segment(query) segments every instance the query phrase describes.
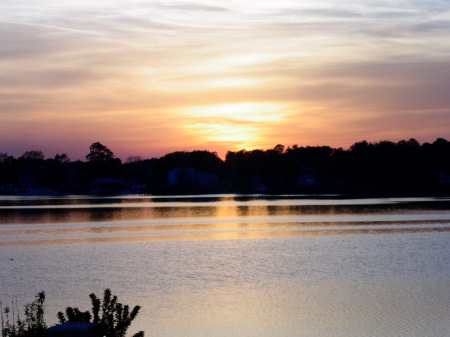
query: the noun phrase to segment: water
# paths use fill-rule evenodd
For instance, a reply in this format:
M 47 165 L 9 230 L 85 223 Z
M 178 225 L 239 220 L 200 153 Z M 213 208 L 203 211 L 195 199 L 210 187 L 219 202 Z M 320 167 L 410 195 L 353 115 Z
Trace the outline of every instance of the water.
M 144 330 L 149 336 L 450 336 L 450 198 L 418 198 L 344 199 L 337 196 L 291 196 L 265 197 L 212 195 L 199 197 L 117 197 L 113 198 L 71 197 L 62 198 L 4 197 L 0 201 L 0 297 L 5 304 L 16 298 L 20 304 L 29 303 L 39 290 L 46 290 L 46 320 L 56 324 L 56 313 L 68 306 L 90 309 L 88 293 L 95 292 L 99 297 L 105 288 L 111 288 L 123 303 L 143 306 L 130 331 Z

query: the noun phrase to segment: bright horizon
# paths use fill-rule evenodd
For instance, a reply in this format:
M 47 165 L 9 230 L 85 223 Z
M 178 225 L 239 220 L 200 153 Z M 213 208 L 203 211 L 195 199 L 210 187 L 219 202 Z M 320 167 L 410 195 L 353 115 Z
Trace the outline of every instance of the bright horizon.
M 358 141 L 400 140 L 414 138 L 422 143 L 450 137 L 450 3 L 443 1 L 318 1 L 248 1 L 243 3 L 232 1 L 149 1 L 143 0 L 55 1 L 3 0 L 0 5 L 0 151 L 18 157 L 28 150 L 42 150 L 47 158 L 64 151 L 73 160 L 84 159 L 92 142 L 100 141 L 122 159 L 136 154 L 144 158 L 160 157 L 174 151 L 206 150 L 218 153 L 222 158 L 227 150 L 274 148 L 276 144 L 306 146 L 325 145 L 346 148 Z

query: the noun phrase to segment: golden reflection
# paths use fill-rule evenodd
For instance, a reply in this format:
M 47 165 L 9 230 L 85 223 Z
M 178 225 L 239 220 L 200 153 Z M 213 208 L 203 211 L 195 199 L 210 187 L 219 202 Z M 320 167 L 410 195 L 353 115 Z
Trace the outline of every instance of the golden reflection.
M 277 216 L 333 216 L 349 215 L 353 216 L 379 214 L 395 214 L 399 211 L 386 206 L 372 205 L 362 207 L 358 205 L 341 205 L 337 206 L 329 205 L 264 205 L 262 200 L 260 204 L 247 204 L 196 203 L 187 205 L 179 204 L 172 206 L 164 202 L 145 205 L 138 204 L 127 207 L 104 207 L 100 206 L 95 208 L 54 208 L 44 209 L 40 208 L 24 209 L 2 209 L 2 215 L 0 219 L 0 225 L 25 224 L 84 223 L 91 222 L 103 222 L 140 221 L 160 219 L 185 219 L 213 217 L 217 219 L 226 219 L 248 217 Z
M 102 237 L 49 239 L 35 240 L 0 241 L 0 246 L 16 246 L 39 245 L 48 245 L 55 244 L 59 245 L 70 244 L 90 244 L 101 243 L 124 242 L 170 241 L 214 240 L 250 239 L 278 238 L 324 236 L 343 235 L 385 234 L 400 234 L 415 233 L 438 232 L 450 232 L 450 227 L 425 227 L 375 228 L 357 228 L 353 229 L 349 228 L 341 229 L 317 229 L 282 231 L 254 231 L 199 233 L 167 234 L 138 236 Z
M 380 221 L 376 222 L 366 221 L 344 222 L 271 222 L 239 222 L 211 223 L 207 222 L 203 223 L 183 224 L 148 224 L 126 225 L 113 226 L 97 224 L 94 226 L 59 228 L 37 228 L 0 230 L 0 237 L 13 236 L 28 236 L 33 235 L 37 236 L 54 235 L 95 234 L 104 234 L 125 233 L 129 234 L 138 233 L 188 232 L 195 231 L 229 231 L 245 229 L 248 230 L 292 230 L 299 229 L 304 230 L 308 228 L 312 230 L 323 227 L 365 227 L 372 226 L 376 229 L 395 229 L 394 226 L 425 225 L 439 224 L 448 225 L 448 220 L 428 220 L 425 222 L 420 220 L 408 221 Z M 381 226 L 389 226 L 393 228 L 375 228 Z M 339 230 L 344 230 L 347 228 L 342 228 Z M 326 229 L 330 231 L 333 229 Z

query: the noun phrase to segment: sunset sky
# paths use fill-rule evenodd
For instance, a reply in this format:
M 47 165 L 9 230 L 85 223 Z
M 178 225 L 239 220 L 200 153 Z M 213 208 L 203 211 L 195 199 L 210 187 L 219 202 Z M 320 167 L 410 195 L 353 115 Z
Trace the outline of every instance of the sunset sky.
M 323 0 L 305 1 L 283 0 L 233 1 L 199 0 L 181 1 L 113 0 L 1 0 L 0 5 L 0 152 L 6 152 L 17 157 L 27 150 L 41 150 L 49 157 L 65 152 L 73 160 L 84 159 L 92 143 L 98 141 L 107 146 L 121 159 L 134 155 L 150 158 L 181 150 L 206 150 L 218 152 L 222 157 L 227 150 L 271 148 L 278 144 L 306 146 L 324 145 L 347 148 L 356 141 L 397 140 L 415 138 L 421 143 L 434 141 L 438 137 L 450 139 L 450 1 Z

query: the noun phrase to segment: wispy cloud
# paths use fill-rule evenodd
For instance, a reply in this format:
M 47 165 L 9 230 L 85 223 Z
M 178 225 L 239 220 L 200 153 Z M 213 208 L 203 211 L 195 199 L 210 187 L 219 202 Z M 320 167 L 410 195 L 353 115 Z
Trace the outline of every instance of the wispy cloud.
M 446 1 L 407 0 L 403 1 L 319 1 L 267 0 L 244 2 L 193 0 L 189 1 L 99 0 L 94 3 L 87 1 L 44 1 L 5 0 L 0 3 L 0 79 L 0 144 L 22 144 L 13 151 L 23 152 L 27 143 L 39 144 L 44 151 L 52 144 L 47 135 L 59 135 L 62 129 L 69 145 L 95 140 L 96 133 L 125 153 L 127 149 L 138 148 L 146 152 L 178 149 L 177 143 L 191 149 L 208 143 L 223 149 L 227 146 L 263 146 L 283 142 L 287 145 L 304 141 L 319 142 L 319 137 L 331 145 L 343 146 L 368 135 L 429 138 L 450 136 L 442 127 L 448 120 L 450 105 L 447 92 L 449 86 L 450 24 L 450 4 Z M 250 103 L 260 104 L 249 118 L 232 108 Z M 209 115 L 219 106 L 225 109 L 217 116 Z M 282 110 L 262 107 L 284 106 Z

